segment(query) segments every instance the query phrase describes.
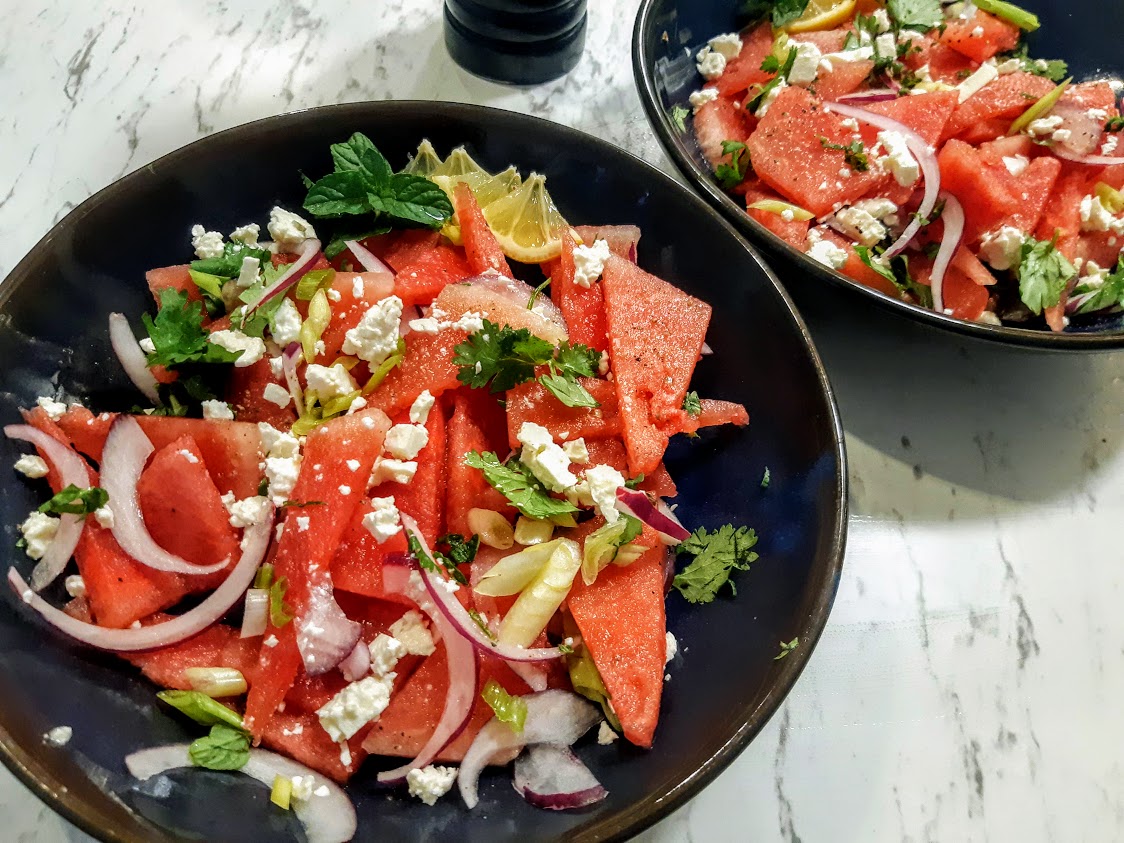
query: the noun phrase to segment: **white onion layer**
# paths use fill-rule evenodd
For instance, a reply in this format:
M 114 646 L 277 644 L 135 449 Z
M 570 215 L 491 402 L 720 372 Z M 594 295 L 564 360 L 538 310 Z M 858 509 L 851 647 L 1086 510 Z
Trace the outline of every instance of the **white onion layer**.
M 159 403 L 156 380 L 147 364 L 147 356 L 137 341 L 125 316 L 117 312 L 109 314 L 109 334 L 112 347 L 123 369 L 135 386 L 154 404 Z

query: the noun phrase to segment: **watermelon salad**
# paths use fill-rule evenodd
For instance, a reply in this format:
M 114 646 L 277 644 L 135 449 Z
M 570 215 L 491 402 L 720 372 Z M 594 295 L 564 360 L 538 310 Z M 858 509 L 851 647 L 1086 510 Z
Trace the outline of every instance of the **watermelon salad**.
M 244 772 L 271 787 L 273 803 L 296 811 L 314 841 L 350 840 L 357 818 L 342 785 L 373 755 L 371 787 L 396 788 L 431 805 L 456 783 L 467 810 L 477 806 L 481 770 L 514 761 L 514 787 L 529 803 L 549 809 L 578 808 L 606 798 L 606 790 L 570 747 L 587 733 L 648 748 L 656 737 L 662 688 L 678 643 L 666 627 L 665 597 L 674 590 L 693 603 L 707 603 L 756 557 L 754 532 L 746 526 L 685 530 L 666 501 L 677 493 L 662 458 L 671 436 L 749 420 L 745 408 L 688 390 L 703 355 L 711 307 L 636 265 L 640 231 L 632 226 L 569 226 L 552 203 L 541 176 L 485 172 L 461 148 L 442 160 L 426 141 L 403 171 L 395 173 L 368 138 L 358 134 L 330 149 L 336 170 L 308 187 L 301 214 L 273 207 L 265 241 L 258 223 L 243 224 L 227 236 L 197 224 L 190 232 L 196 260 L 146 274 L 157 311 L 143 317 L 143 339 L 120 313 L 108 316 L 113 349 L 148 405 L 117 413 L 43 397 L 5 435 L 33 446 L 14 466 L 53 495 L 21 523 L 21 546 L 36 563 L 28 579 L 11 567 L 8 581 L 28 607 L 70 638 L 119 655 L 162 689 L 158 699 L 201 725 L 195 742 L 142 750 L 125 760 L 131 774 L 143 779 L 183 765 Z
M 720 185 L 745 203 L 747 214 L 782 240 L 819 263 L 881 293 L 964 321 L 1064 331 L 1072 319 L 1087 321 L 1124 306 L 1124 157 L 1119 80 L 1074 82 L 1062 61 L 1029 58 L 1023 36 L 1039 27 L 1035 15 L 1001 0 L 943 3 L 936 0 L 801 0 L 745 4 L 755 11 L 742 31 L 713 37 L 695 56 L 702 84 L 670 117 L 684 133 L 690 117 L 697 143 Z

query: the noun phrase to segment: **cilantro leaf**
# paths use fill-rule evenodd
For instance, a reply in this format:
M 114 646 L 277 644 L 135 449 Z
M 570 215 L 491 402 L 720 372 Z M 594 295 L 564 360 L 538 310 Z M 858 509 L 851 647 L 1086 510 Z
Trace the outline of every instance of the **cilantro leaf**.
M 436 552 L 435 557 L 431 557 L 418 537 L 412 531 L 406 530 L 408 549 L 422 568 L 433 573 L 439 573 L 443 571 L 454 581 L 461 584 L 467 584 L 467 578 L 457 567 L 457 563 L 452 559 Z
M 63 514 L 82 515 L 92 513 L 107 503 L 109 496 L 103 488 L 97 487 L 82 489 L 70 484 L 38 508 L 39 512 L 59 515 Z
M 854 172 L 865 172 L 869 170 L 869 158 L 865 151 L 864 143 L 860 140 L 853 140 L 849 145 L 842 145 L 830 142 L 826 137 L 821 136 L 819 139 L 823 148 L 843 152 L 845 162 Z
M 497 719 L 508 724 L 514 732 L 519 733 L 523 732 L 528 710 L 527 702 L 521 696 L 514 696 L 509 693 L 495 680 L 491 679 L 484 687 L 481 696 L 493 710 Z
M 940 0 L 888 0 L 886 7 L 891 19 L 897 23 L 899 27 L 913 29 L 924 32 L 940 25 L 944 18 Z
M 776 75 L 764 85 L 758 93 L 747 103 L 746 108 L 750 113 L 756 113 L 761 104 L 769 94 L 773 90 L 785 79 L 791 71 L 797 55 L 797 49 L 791 48 L 788 53 L 785 61 Z
M 502 392 L 533 378 L 535 366 L 544 364 L 552 357 L 554 349 L 550 343 L 533 335 L 526 329 L 514 329 L 484 320 L 482 330 L 472 333 L 467 340 L 454 347 L 454 364 L 460 367 L 457 380 L 473 388 L 488 386 L 493 393 Z
M 687 567 L 673 578 L 673 586 L 691 603 L 708 603 L 713 601 L 722 587 L 728 584 L 736 596 L 736 588 L 729 578 L 734 570 L 747 570 L 759 555 L 751 550 L 757 544 L 757 536 L 751 528 L 743 527 L 735 529 L 732 525 L 724 525 L 716 531 L 708 533 L 705 528 L 700 528 L 677 547 L 677 553 L 686 553 L 695 557 Z
M 194 741 L 188 748 L 189 757 L 194 765 L 213 770 L 239 770 L 248 762 L 250 756 L 249 745 L 249 736 L 244 732 L 220 723 L 212 726 L 209 734 Z
M 1056 248 L 1057 235 L 1050 241 L 1038 241 L 1028 236 L 1021 249 L 1020 261 L 1016 271 L 1019 282 L 1020 297 L 1029 310 L 1036 315 L 1060 302 L 1068 281 L 1076 275 L 1076 269 Z
M 208 341 L 209 333 L 202 328 L 202 306 L 199 301 L 189 302 L 186 293 L 170 287 L 160 290 L 160 307 L 155 318 L 146 313 L 141 317 L 156 350 L 148 356 L 148 364 L 172 367 L 186 362 L 231 363 L 240 356 Z
M 600 364 L 601 358 L 601 353 L 594 349 L 581 344 L 572 345 L 567 341 L 560 346 L 554 359 L 547 362 L 558 369 L 562 373 L 571 377 L 594 377 Z
M 723 154 L 730 156 L 730 164 L 722 163 L 715 170 L 715 175 L 722 187 L 728 190 L 732 189 L 742 182 L 750 165 L 749 151 L 745 143 L 738 141 L 725 140 L 721 143 Z
M 353 134 L 347 142 L 332 144 L 330 150 L 337 173 L 357 171 L 366 179 L 377 185 L 389 183 L 392 174 L 391 167 L 385 158 L 366 136 L 358 132 Z
M 670 120 L 675 127 L 681 134 L 686 132 L 686 119 L 691 113 L 689 109 L 681 105 L 677 105 L 672 108 L 670 115 Z
M 799 18 L 805 12 L 810 0 L 745 0 L 742 6 L 742 13 L 754 21 L 768 17 L 775 28 L 779 28 Z
M 769 467 L 766 466 L 759 486 L 763 489 L 768 489 L 770 485 L 771 481 L 771 473 Z
M 691 391 L 686 394 L 682 403 L 682 408 L 690 416 L 695 417 L 699 416 L 702 410 L 701 401 L 696 391 Z
M 157 693 L 157 697 L 201 725 L 210 726 L 218 724 L 224 724 L 232 728 L 241 730 L 244 728 L 242 718 L 234 711 L 212 698 L 197 691 L 165 690 Z
M 1108 119 L 1105 126 L 1106 132 L 1116 133 L 1124 131 L 1124 116 L 1117 115 Z
M 441 553 L 456 565 L 467 564 L 473 561 L 479 548 L 480 542 L 480 537 L 474 533 L 469 540 L 460 534 L 450 533 L 437 539 L 437 548 L 448 548 L 448 550 L 442 550 Z
M 774 53 L 769 53 L 763 60 L 760 66 L 760 70 L 766 73 L 777 73 L 781 67 L 779 59 Z
M 920 305 L 931 309 L 933 304 L 931 288 L 915 281 L 909 273 L 907 256 L 902 255 L 896 256 L 889 261 L 889 266 L 882 260 L 880 256 L 876 257 L 869 248 L 861 244 L 857 244 L 853 247 L 860 258 L 867 266 L 893 283 L 899 291 L 915 298 Z
M 505 463 L 501 463 L 494 452 L 480 453 L 473 451 L 465 455 L 464 464 L 482 471 L 487 482 L 504 496 L 524 515 L 531 518 L 545 519 L 578 511 L 569 501 L 552 498 L 541 482 L 514 456 Z
M 193 272 L 206 274 L 226 279 L 235 278 L 240 274 L 244 258 L 249 257 L 257 258 L 263 266 L 269 264 L 271 259 L 271 253 L 266 249 L 249 246 L 239 242 L 226 242 L 223 246 L 223 255 L 217 258 L 195 260 L 191 262 L 190 268 Z
M 1104 277 L 1100 286 L 1090 290 L 1086 299 L 1078 306 L 1077 314 L 1085 314 L 1110 308 L 1124 306 L 1124 255 L 1119 260 L 1115 271 Z
M 636 490 L 645 479 L 645 473 L 639 473 L 638 475 L 625 481 L 625 486 L 630 489 Z
M 597 408 L 599 404 L 581 384 L 560 374 L 546 374 L 539 377 L 539 382 L 545 387 L 565 406 L 573 407 Z

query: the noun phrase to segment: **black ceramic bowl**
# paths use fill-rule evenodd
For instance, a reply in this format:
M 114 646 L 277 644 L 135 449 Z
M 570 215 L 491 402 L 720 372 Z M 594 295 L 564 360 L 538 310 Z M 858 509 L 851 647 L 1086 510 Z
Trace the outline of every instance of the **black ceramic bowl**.
M 319 173 L 329 168 L 328 145 L 361 130 L 398 166 L 424 137 L 443 153 L 462 143 L 484 166 L 497 170 L 510 164 L 544 173 L 559 207 L 574 222 L 638 224 L 643 230 L 639 263 L 716 305 L 708 341 L 716 353 L 701 362 L 695 379 L 699 393 L 746 403 L 752 426 L 676 443 L 666 460 L 681 489 L 679 513 L 687 525 L 749 524 L 759 529 L 761 558 L 752 571 L 738 575 L 739 596 L 691 607 L 675 594 L 668 602 L 669 623 L 684 651 L 671 665 L 660 727 L 652 751 L 585 741 L 578 750 L 609 790 L 609 799 L 584 811 L 552 812 L 531 808 L 513 791 L 509 770 L 484 775 L 481 806 L 469 813 L 454 792 L 433 807 L 377 788 L 372 761 L 348 786 L 360 817 L 359 840 L 502 841 L 522 839 L 585 841 L 625 837 L 658 820 L 697 792 L 737 756 L 772 714 L 800 674 L 826 622 L 840 573 L 846 522 L 844 447 L 837 412 L 822 366 L 801 321 L 769 270 L 722 217 L 675 181 L 625 152 L 568 128 L 517 114 L 466 105 L 419 102 L 384 102 L 334 106 L 258 121 L 194 143 L 109 186 L 73 211 L 43 239 L 0 286 L 0 420 L 14 422 L 19 408 L 57 390 L 100 410 L 127 410 L 137 401 L 108 346 L 105 315 L 122 310 L 136 323 L 150 304 L 144 270 L 186 258 L 189 226 L 200 221 L 220 230 L 265 217 L 273 203 L 299 208 L 304 192 L 297 173 Z M 138 748 L 187 739 L 199 732 L 155 702 L 155 688 L 122 662 L 75 645 L 46 628 L 6 588 L 0 600 L 0 757 L 48 804 L 97 837 L 117 841 L 300 839 L 291 815 L 270 806 L 267 789 L 236 774 L 182 771 L 156 785 L 139 786 L 126 775 L 122 758 Z M 9 562 L 26 572 L 31 564 L 14 545 L 14 526 L 37 502 L 35 489 L 13 479 L 0 497 L 0 516 L 9 536 Z M 40 736 L 59 723 L 73 726 L 73 740 L 61 750 L 45 746 Z M 775 662 L 779 641 L 802 641 L 787 658 Z M 0 462 L 10 466 L 17 450 L 9 441 L 0 446 Z M 773 483 L 759 488 L 766 466 Z
M 1124 314 L 1111 314 L 1061 333 L 1004 326 L 991 326 L 957 319 L 884 295 L 818 263 L 779 238 L 745 213 L 744 205 L 733 200 L 713 180 L 710 169 L 691 132 L 681 133 L 670 119 L 671 108 L 685 104 L 690 93 L 706 84 L 696 71 L 692 55 L 715 34 L 740 30 L 739 0 L 642 0 L 633 32 L 632 58 L 635 79 L 648 119 L 665 150 L 694 188 L 776 263 L 778 275 L 791 290 L 801 286 L 809 296 L 823 282 L 886 309 L 932 327 L 992 341 L 1051 350 L 1105 350 L 1124 347 Z M 1046 0 L 1020 0 L 1020 5 L 1038 14 L 1042 27 L 1029 38 L 1031 56 L 1066 59 L 1076 80 L 1124 77 L 1124 54 L 1118 46 L 1124 27 L 1124 4 L 1087 0 L 1059 3 Z

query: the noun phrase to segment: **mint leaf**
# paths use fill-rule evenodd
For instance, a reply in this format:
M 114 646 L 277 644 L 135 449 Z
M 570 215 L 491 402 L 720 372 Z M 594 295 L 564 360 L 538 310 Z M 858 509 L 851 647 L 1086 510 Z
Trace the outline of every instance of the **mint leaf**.
M 732 525 L 724 525 L 716 531 L 708 533 L 705 528 L 700 528 L 689 538 L 679 545 L 676 552 L 689 554 L 695 557 L 691 563 L 675 577 L 672 584 L 690 603 L 708 603 L 713 601 L 722 587 L 728 584 L 736 596 L 736 588 L 729 578 L 734 570 L 747 570 L 759 555 L 751 550 L 757 544 L 757 536 L 752 529 L 744 527 L 735 529 Z
M 523 732 L 528 710 L 527 702 L 522 697 L 510 695 L 495 679 L 489 679 L 482 692 L 481 697 L 492 709 L 497 719 L 508 724 L 514 732 L 519 733 Z
M 149 365 L 160 365 L 171 367 L 188 362 L 231 363 L 241 355 L 208 342 L 209 333 L 202 328 L 202 306 L 200 302 L 189 302 L 186 293 L 170 287 L 160 290 L 160 308 L 155 318 L 146 313 L 141 317 L 156 351 L 148 356 Z
M 891 19 L 897 23 L 899 27 L 913 29 L 924 32 L 940 25 L 944 18 L 940 0 L 888 0 L 886 7 Z
M 239 770 L 249 761 L 249 736 L 243 731 L 221 724 L 217 724 L 211 727 L 209 735 L 198 739 L 189 746 L 188 753 L 193 765 L 212 770 Z
M 360 133 L 354 133 L 347 142 L 332 144 L 330 148 L 336 172 L 341 173 L 358 171 L 370 185 L 383 185 L 390 182 L 392 172 L 389 164 L 370 139 Z
M 392 176 L 387 190 L 368 193 L 368 202 L 372 209 L 400 221 L 420 224 L 433 228 L 439 227 L 454 214 L 452 206 L 444 191 L 428 179 L 410 174 L 400 173 Z
M 170 705 L 199 724 L 206 726 L 224 724 L 234 729 L 244 730 L 242 719 L 237 713 L 221 703 L 198 691 L 165 690 L 157 693 L 158 699 Z
M 368 185 L 359 171 L 349 171 L 329 174 L 316 182 L 309 191 L 303 203 L 304 210 L 319 218 L 333 218 L 345 215 L 364 214 L 374 210 L 368 199 Z
M 1022 246 L 1020 262 L 1016 270 L 1019 281 L 1020 297 L 1029 310 L 1037 315 L 1060 302 L 1068 281 L 1076 275 L 1076 269 L 1056 248 L 1057 235 L 1050 241 L 1038 241 L 1029 236 Z
M 454 533 L 449 533 L 437 539 L 437 547 L 448 549 L 439 551 L 456 565 L 469 564 L 474 560 L 479 548 L 480 542 L 479 536 L 474 534 L 469 540 L 462 535 Z
M 63 514 L 82 515 L 92 513 L 107 503 L 109 497 L 107 492 L 98 486 L 80 490 L 75 484 L 70 484 L 38 508 L 39 512 L 59 515 Z
M 481 470 L 487 482 L 509 500 L 522 514 L 534 519 L 545 519 L 578 511 L 569 501 L 552 498 L 541 482 L 514 456 L 505 463 L 501 463 L 493 452 L 480 453 L 473 451 L 465 455 L 464 461 L 466 465 Z
M 422 568 L 433 573 L 439 573 L 444 572 L 449 578 L 458 583 L 464 585 L 468 584 L 467 578 L 457 567 L 457 563 L 452 559 L 438 552 L 432 558 L 426 551 L 420 539 L 412 531 L 406 530 L 408 549 Z

